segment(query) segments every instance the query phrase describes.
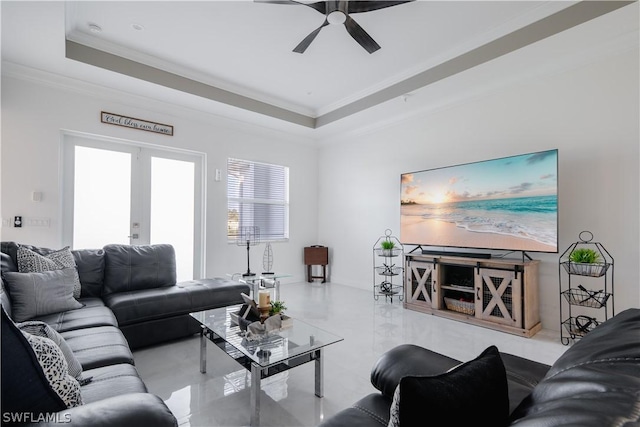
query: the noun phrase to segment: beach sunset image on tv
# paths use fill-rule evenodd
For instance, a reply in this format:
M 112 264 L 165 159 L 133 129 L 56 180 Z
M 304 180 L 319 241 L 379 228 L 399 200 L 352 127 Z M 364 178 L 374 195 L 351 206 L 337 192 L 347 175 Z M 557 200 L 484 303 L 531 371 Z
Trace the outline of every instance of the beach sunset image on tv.
M 400 240 L 406 244 L 433 246 L 543 252 L 557 252 L 558 187 L 557 182 L 558 156 L 557 150 L 546 151 L 416 172 L 401 174 L 401 221 Z

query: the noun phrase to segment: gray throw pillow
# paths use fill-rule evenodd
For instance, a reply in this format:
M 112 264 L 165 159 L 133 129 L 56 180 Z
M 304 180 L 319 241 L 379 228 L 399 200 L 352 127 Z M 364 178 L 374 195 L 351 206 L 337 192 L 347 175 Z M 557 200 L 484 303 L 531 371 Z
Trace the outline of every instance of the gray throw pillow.
M 12 311 L 13 319 L 17 322 L 22 322 L 40 316 L 65 311 L 81 308 L 84 306 L 73 298 L 74 277 L 78 274 L 75 269 L 68 269 L 49 271 L 38 273 L 28 273 L 8 272 L 4 273 L 5 284 L 8 290 L 12 303 Z
M 17 250 L 17 262 L 19 272 L 26 273 L 34 272 L 38 273 L 46 271 L 58 270 L 66 268 L 73 268 L 75 272 L 73 294 L 74 298 L 79 298 L 81 293 L 81 286 L 74 257 L 68 246 L 56 251 L 51 252 L 45 255 L 42 255 L 20 245 Z
M 48 338 L 52 340 L 61 350 L 68 365 L 69 374 L 79 381 L 82 381 L 82 367 L 69 346 L 62 336 L 49 325 L 40 321 L 26 321 L 15 325 L 22 331 L 27 332 L 32 335 Z

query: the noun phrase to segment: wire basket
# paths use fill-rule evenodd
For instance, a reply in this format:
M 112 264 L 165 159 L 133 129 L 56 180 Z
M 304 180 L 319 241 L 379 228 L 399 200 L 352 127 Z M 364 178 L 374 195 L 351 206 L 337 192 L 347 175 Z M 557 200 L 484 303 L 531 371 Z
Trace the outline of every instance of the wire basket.
M 451 298 L 444 297 L 445 304 L 448 310 L 463 313 L 469 315 L 474 315 L 475 311 L 475 303 L 471 302 L 463 301 Z
M 607 271 L 610 265 L 609 263 L 595 263 L 591 264 L 583 263 L 578 263 L 567 261 L 563 265 L 567 273 L 577 275 L 587 276 L 594 277 L 600 277 L 604 275 Z
M 394 265 L 390 266 L 382 265 L 384 266 L 379 266 L 375 268 L 377 273 L 380 275 L 385 276 L 394 276 L 399 275 L 402 271 L 402 267 L 392 266 Z
M 399 256 L 402 252 L 402 248 L 396 247 L 390 249 L 376 248 L 375 250 L 378 255 L 382 257 L 395 257 Z
M 599 291 L 590 291 L 582 287 L 580 288 L 571 288 L 563 292 L 562 293 L 568 302 L 572 305 L 596 308 L 601 308 L 605 306 L 608 299 L 611 295 L 611 293 L 607 293 L 601 290 Z
M 596 319 L 588 316 L 580 315 L 582 316 L 572 317 L 564 321 L 563 324 L 566 330 L 568 331 L 572 338 L 575 338 L 576 336 L 581 337 L 585 335 L 596 327 L 599 323 Z

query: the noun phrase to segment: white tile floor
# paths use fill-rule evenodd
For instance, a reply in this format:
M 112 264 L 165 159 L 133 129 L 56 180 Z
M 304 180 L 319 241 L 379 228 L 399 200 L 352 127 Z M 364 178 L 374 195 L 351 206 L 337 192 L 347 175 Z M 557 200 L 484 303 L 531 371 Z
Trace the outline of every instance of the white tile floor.
M 341 336 L 345 340 L 325 348 L 324 399 L 314 396 L 314 364 L 309 363 L 262 381 L 261 425 L 284 427 L 314 426 L 367 394 L 375 391 L 369 380 L 371 366 L 383 352 L 401 343 L 413 343 L 463 361 L 474 358 L 488 346 L 494 344 L 502 351 L 533 359 L 550 365 L 568 348 L 560 344 L 558 333 L 543 330 L 529 339 L 404 309 L 396 299 L 393 303 L 374 300 L 371 292 L 333 283 L 301 283 L 282 284 L 281 299 L 286 302 L 288 314 Z M 174 413 L 181 426 L 245 426 L 249 424 L 249 374 L 215 346 L 207 345 L 208 371 L 205 375 L 199 372 L 199 338 L 195 337 L 144 349 L 134 352 L 136 366 L 150 392 L 159 395 Z

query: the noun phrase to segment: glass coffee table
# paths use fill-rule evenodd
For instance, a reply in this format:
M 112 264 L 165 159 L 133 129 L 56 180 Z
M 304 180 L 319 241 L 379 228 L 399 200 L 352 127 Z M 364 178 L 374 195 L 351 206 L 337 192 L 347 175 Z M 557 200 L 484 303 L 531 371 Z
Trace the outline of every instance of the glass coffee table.
M 291 326 L 262 335 L 257 339 L 248 339 L 232 319 L 232 314 L 238 313 L 241 304 L 231 306 L 191 313 L 190 315 L 201 324 L 200 353 L 200 371 L 206 374 L 206 349 L 207 341 L 211 341 L 251 373 L 250 407 L 251 405 L 250 426 L 259 426 L 260 412 L 260 394 L 261 380 L 308 362 L 315 361 L 315 395 L 323 398 L 323 361 L 322 352 L 324 347 L 344 339 L 293 317 Z

